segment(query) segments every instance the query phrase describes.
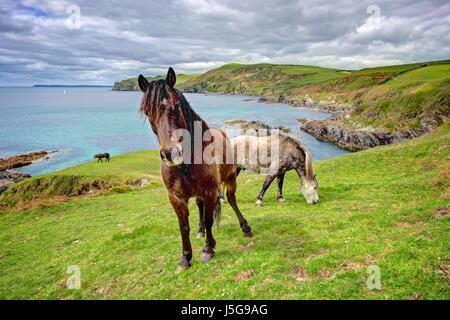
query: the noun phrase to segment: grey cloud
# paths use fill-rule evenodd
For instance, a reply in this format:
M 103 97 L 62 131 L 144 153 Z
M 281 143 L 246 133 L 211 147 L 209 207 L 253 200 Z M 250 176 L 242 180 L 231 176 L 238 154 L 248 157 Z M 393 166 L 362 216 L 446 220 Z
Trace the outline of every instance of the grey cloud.
M 310 64 L 340 68 L 357 68 L 388 64 L 441 59 L 448 59 L 450 55 L 450 4 L 445 1 L 377 1 L 376 5 L 380 8 L 380 16 L 372 16 L 365 11 L 374 2 L 370 0 L 311 1 L 277 0 L 260 1 L 230 0 L 187 0 L 126 2 L 117 0 L 105 1 L 73 0 L 81 9 L 81 29 L 70 30 L 66 26 L 67 8 L 72 1 L 26 0 L 3 0 L 0 6 L 0 85 L 42 83 L 109 83 L 141 73 L 159 75 L 169 66 L 175 66 L 178 72 L 201 72 L 228 62 L 256 63 L 264 62 Z

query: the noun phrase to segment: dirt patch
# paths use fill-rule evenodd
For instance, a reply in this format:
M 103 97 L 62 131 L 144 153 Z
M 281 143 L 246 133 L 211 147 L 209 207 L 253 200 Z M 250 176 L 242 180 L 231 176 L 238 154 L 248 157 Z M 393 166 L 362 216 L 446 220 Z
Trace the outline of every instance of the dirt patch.
M 309 256 L 304 260 L 307 261 L 307 262 L 311 260 L 319 257 L 327 253 L 327 251 L 325 250 L 319 250 L 319 251 Z
M 238 250 L 242 251 L 246 251 L 254 247 L 255 243 L 254 242 L 250 242 L 250 243 L 239 245 L 237 247 Z
M 293 271 L 294 276 L 295 275 L 297 284 L 298 283 L 301 283 L 307 281 L 309 278 L 306 272 L 302 266 L 296 266 Z
M 345 262 L 341 264 L 341 268 L 344 270 L 359 270 L 367 267 L 374 264 L 376 262 L 376 258 L 372 256 L 367 256 L 364 261 L 365 262 Z
M 157 269 L 156 269 L 155 273 L 157 274 L 161 274 L 163 271 L 164 270 L 159 268 Z
M 348 263 L 344 263 L 341 265 L 342 269 L 347 270 L 358 270 L 362 268 L 363 266 L 363 264 L 356 262 L 352 262 Z
M 437 208 L 433 214 L 433 217 L 437 218 L 449 216 L 450 214 L 450 209 L 448 208 L 439 208 L 438 210 Z
M 142 286 L 141 288 L 141 285 L 137 284 L 135 284 L 129 288 L 129 291 L 137 291 L 141 290 Z
M 397 225 L 398 226 L 426 226 L 427 224 L 426 222 L 420 221 L 405 221 L 407 222 L 402 222 Z
M 67 284 L 65 279 L 64 279 L 60 281 L 59 286 L 61 288 L 67 288 Z
M 424 168 L 422 169 L 429 170 L 430 170 L 436 167 L 436 161 L 431 161 L 433 162 L 428 162 L 424 163 L 422 167 Z
M 122 231 L 123 236 L 124 235 L 129 234 L 133 232 L 134 232 L 135 229 L 133 228 L 128 228 Z
M 240 281 L 247 280 L 254 276 L 254 274 L 255 274 L 253 270 L 247 270 L 240 273 L 235 276 L 235 280 Z
M 446 281 L 450 282 L 450 264 L 447 263 L 447 264 L 442 265 L 433 271 L 441 275 Z
M 317 274 L 318 277 L 322 279 L 329 279 L 334 277 L 335 276 L 335 272 L 329 269 L 324 270 L 320 271 Z
M 443 197 L 446 199 L 450 198 L 450 187 L 449 187 L 447 188 L 446 188 L 444 192 Z

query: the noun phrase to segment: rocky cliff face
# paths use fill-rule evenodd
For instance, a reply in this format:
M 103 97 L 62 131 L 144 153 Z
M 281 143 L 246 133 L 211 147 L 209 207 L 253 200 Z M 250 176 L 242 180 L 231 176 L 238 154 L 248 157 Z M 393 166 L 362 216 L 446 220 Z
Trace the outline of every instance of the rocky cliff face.
M 32 175 L 20 173 L 7 170 L 9 171 L 0 171 L 0 194 L 1 194 L 15 183 L 30 177 Z
M 405 140 L 415 138 L 427 132 L 425 129 L 411 129 L 403 131 L 393 132 L 389 132 L 378 129 L 359 129 L 345 128 L 341 126 L 335 121 L 328 121 L 312 120 L 305 123 L 300 129 L 323 141 L 328 141 L 348 150 L 357 151 L 366 149 L 382 145 L 386 145 L 399 142 Z

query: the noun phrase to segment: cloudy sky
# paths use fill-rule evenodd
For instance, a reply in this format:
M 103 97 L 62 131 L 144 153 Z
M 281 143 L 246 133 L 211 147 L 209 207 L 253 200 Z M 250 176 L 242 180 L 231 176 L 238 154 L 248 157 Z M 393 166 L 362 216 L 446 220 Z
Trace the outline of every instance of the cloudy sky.
M 172 65 L 178 73 L 201 72 L 229 62 L 254 63 L 264 62 L 314 65 L 346 69 L 432 60 L 450 59 L 450 1 L 417 1 L 341 0 L 337 1 L 287 0 L 203 0 L 135 1 L 110 0 L 106 1 L 70 0 L 66 1 L 28 0 L 0 0 L 0 85 L 59 84 L 107 84 L 142 73 L 149 75 L 162 74 Z

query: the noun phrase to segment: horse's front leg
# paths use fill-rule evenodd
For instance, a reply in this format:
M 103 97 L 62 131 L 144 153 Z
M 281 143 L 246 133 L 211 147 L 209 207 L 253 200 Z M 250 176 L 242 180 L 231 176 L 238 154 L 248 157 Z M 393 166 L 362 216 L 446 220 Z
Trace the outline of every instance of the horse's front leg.
M 202 238 L 205 236 L 205 232 L 204 213 L 204 201 L 199 198 L 197 198 L 196 201 L 197 206 L 199 210 L 199 227 L 197 235 L 198 238 Z
M 218 197 L 216 195 L 209 197 L 204 199 L 204 219 L 206 231 L 206 244 L 204 250 L 203 248 L 202 262 L 207 263 L 213 256 L 216 243 L 212 233 L 212 228 L 214 220 L 214 211 L 218 201 L 219 201 Z
M 183 250 L 182 253 L 182 257 L 179 264 L 179 268 L 177 268 L 177 272 L 179 272 L 183 269 L 190 267 L 190 262 L 192 258 L 192 250 L 189 233 L 190 233 L 189 220 L 189 216 L 188 203 L 186 199 L 182 199 L 173 194 L 169 192 L 169 199 L 176 213 L 178 218 L 180 231 L 182 240 L 182 246 Z
M 284 182 L 285 172 L 284 172 L 277 176 L 277 183 L 278 187 L 277 198 L 278 202 L 285 202 L 285 200 L 282 194 L 283 182 Z
M 274 175 L 269 175 L 267 176 L 263 185 L 262 189 L 257 197 L 256 201 L 256 205 L 258 206 L 262 206 L 262 203 L 263 197 L 266 191 L 270 186 L 273 181 L 277 176 L 277 174 L 272 174 Z

